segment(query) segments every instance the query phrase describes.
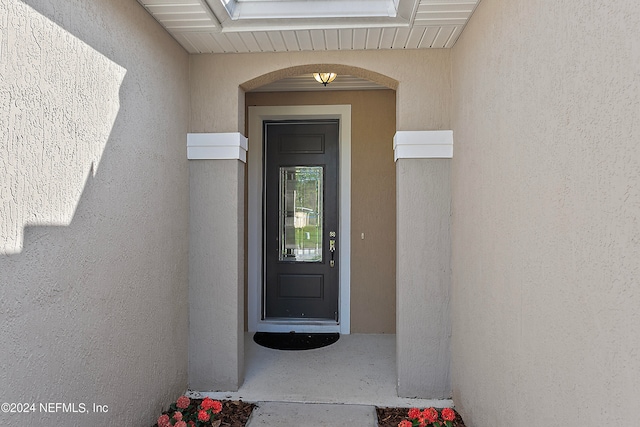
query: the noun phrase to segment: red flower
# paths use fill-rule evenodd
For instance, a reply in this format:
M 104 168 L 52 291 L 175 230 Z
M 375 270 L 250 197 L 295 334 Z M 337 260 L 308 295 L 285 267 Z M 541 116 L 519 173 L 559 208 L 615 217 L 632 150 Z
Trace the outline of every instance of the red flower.
M 448 421 L 453 421 L 455 418 L 455 412 L 450 408 L 444 408 L 442 411 L 442 416 L 443 420 Z
M 166 414 L 164 414 L 159 417 L 157 421 L 159 427 L 166 427 L 170 425 L 169 422 L 169 416 Z
M 433 423 L 437 421 L 438 419 L 438 413 L 432 406 L 431 408 L 425 409 L 422 414 L 425 420 L 429 423 Z
M 186 396 L 182 396 L 178 398 L 176 404 L 177 408 L 184 409 L 188 407 L 190 403 L 190 399 Z
M 186 425 L 185 421 L 180 420 L 175 423 L 174 427 L 187 427 L 187 423 Z
M 211 398 L 206 397 L 202 402 L 200 405 L 200 408 L 206 410 L 213 409 L 216 404 L 215 402 L 221 403 L 220 402 L 212 400 Z
M 407 420 L 402 420 L 398 425 L 398 427 L 412 427 L 412 423 L 411 422 Z
M 195 427 L 195 425 L 196 425 L 194 421 L 189 421 L 188 426 L 191 427 Z
M 209 413 L 205 410 L 200 410 L 198 413 L 198 420 L 201 421 L 205 422 L 209 421 L 210 417 Z
M 216 400 L 211 404 L 211 408 L 214 414 L 217 414 L 221 412 L 222 410 L 222 404 L 220 401 Z
M 408 412 L 408 417 L 412 419 L 417 419 L 420 415 L 421 411 L 417 408 L 410 408 Z

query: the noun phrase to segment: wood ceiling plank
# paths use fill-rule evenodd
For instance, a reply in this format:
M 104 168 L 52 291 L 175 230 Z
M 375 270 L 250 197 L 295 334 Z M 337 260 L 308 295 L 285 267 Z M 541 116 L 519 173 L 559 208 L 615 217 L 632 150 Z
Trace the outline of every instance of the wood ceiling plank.
M 463 26 L 455 26 L 449 38 L 444 47 L 447 48 L 452 48 L 455 43 L 460 35 L 462 31 Z
M 227 38 L 233 47 L 232 52 L 239 53 L 248 53 L 249 49 L 248 48 L 243 41 L 239 33 L 225 33 Z
M 442 26 L 432 45 L 432 48 L 444 48 L 452 33 L 455 28 L 454 26 Z
M 224 33 L 212 33 L 210 36 L 219 46 L 223 53 L 231 53 L 235 51 L 235 48 Z
M 367 35 L 366 40 L 365 49 L 379 49 L 380 47 L 381 32 L 381 28 L 371 28 L 367 30 Z
M 380 48 L 383 49 L 389 49 L 393 48 L 393 44 L 396 34 L 396 28 L 384 28 L 382 31 L 380 42 Z
M 309 51 L 313 50 L 313 45 L 311 39 L 310 32 L 305 30 L 306 31 L 295 31 L 295 34 L 298 41 L 298 43 L 300 50 L 305 51 Z
M 256 43 L 260 52 L 271 52 L 275 50 L 269 38 L 267 33 L 262 31 L 261 31 L 251 33 L 253 36 Z
M 359 28 L 353 30 L 353 49 L 356 50 L 364 50 L 366 46 L 367 29 Z
M 326 44 L 325 40 L 324 31 L 315 29 L 316 30 L 310 30 L 310 34 L 311 42 L 313 50 L 317 51 L 321 51 L 326 50 Z
M 222 52 L 269 52 L 401 49 L 450 48 L 454 45 L 480 0 L 413 0 L 415 15 L 411 26 L 378 27 L 372 20 L 369 28 L 360 27 L 333 29 L 325 29 L 311 17 L 300 22 L 310 23 L 308 30 L 303 27 L 289 30 L 277 26 L 278 20 L 236 20 L 232 22 L 228 15 L 220 15 L 224 9 L 208 0 L 137 0 L 189 53 Z M 220 34 L 220 21 L 225 28 Z M 252 26 L 258 31 L 250 31 Z
M 327 50 L 339 50 L 340 47 L 339 42 L 339 37 L 338 30 L 332 29 L 330 30 L 324 30 Z
M 422 38 L 422 40 L 418 48 L 431 48 L 441 28 L 433 25 L 432 27 L 426 27 L 426 30 Z
M 174 36 L 180 45 L 184 47 L 189 53 L 194 54 L 202 53 L 193 45 L 189 39 L 188 34 L 190 33 L 175 33 Z
M 412 27 L 409 33 L 409 36 L 405 45 L 405 48 L 410 49 L 417 49 L 421 42 L 426 29 L 425 27 Z
M 248 32 L 239 33 L 241 39 L 244 44 L 247 48 L 249 52 L 261 52 L 263 51 L 261 47 L 258 43 L 256 37 L 256 33 Z
M 405 49 L 410 33 L 410 29 L 405 27 L 397 28 L 396 35 L 393 46 L 394 49 Z
M 271 43 L 272 48 L 273 46 L 273 51 L 280 52 L 287 52 L 287 46 L 281 32 L 272 31 L 266 33 L 268 38 Z
M 340 29 L 339 32 L 340 49 L 343 50 L 352 50 L 353 48 L 353 30 L 351 29 Z
M 299 51 L 300 47 L 298 43 L 298 40 L 294 31 L 283 31 L 281 33 L 285 42 L 287 51 Z

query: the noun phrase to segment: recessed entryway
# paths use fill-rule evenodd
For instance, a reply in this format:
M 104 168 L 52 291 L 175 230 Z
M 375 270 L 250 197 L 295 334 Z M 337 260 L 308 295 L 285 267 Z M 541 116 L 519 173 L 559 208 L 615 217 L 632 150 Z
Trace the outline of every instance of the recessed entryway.
M 338 332 L 347 335 L 350 331 L 350 242 L 348 238 L 340 241 L 340 250 L 331 252 L 331 240 L 337 245 L 338 236 L 350 236 L 350 190 L 351 174 L 350 165 L 351 109 L 350 105 L 327 105 L 323 106 L 269 107 L 249 107 L 248 199 L 248 330 L 270 332 Z M 316 248 L 309 248 L 309 254 L 300 253 L 301 263 L 280 259 L 290 251 L 290 259 L 297 258 L 293 248 L 287 248 L 286 236 L 280 236 L 279 218 L 272 220 L 263 209 L 269 205 L 265 201 L 265 172 L 264 163 L 265 155 L 263 142 L 265 123 L 281 123 L 293 120 L 330 122 L 337 127 L 337 163 L 340 167 L 332 170 L 336 195 L 334 220 L 321 236 L 314 236 L 314 243 L 320 237 L 322 242 L 317 252 L 323 257 L 321 263 L 311 259 L 304 259 L 307 254 L 311 258 L 311 250 Z M 269 297 L 265 291 L 266 276 L 273 274 L 267 270 L 269 257 L 265 257 L 265 252 L 274 250 L 268 243 L 275 243 L 276 253 L 273 264 L 296 268 L 322 265 L 323 271 L 306 273 L 318 278 L 333 274 L 337 283 L 331 313 L 324 308 L 327 313 L 313 315 L 309 320 L 302 315 L 305 311 L 296 312 L 289 316 L 287 310 L 297 310 L 293 307 L 279 308 L 278 303 L 272 307 L 274 315 L 267 311 L 267 301 Z M 274 203 L 279 204 L 278 194 L 280 185 L 279 170 L 297 166 L 293 164 L 287 166 L 275 166 Z M 281 272 L 285 279 L 300 272 L 289 270 Z M 309 286 L 324 295 L 325 289 L 313 287 L 315 283 L 312 279 Z M 274 221 L 270 229 L 277 234 L 268 233 L 269 221 Z M 277 288 L 278 279 L 276 271 L 274 280 Z M 299 302 L 305 296 L 295 295 Z M 319 164 L 317 159 L 308 164 Z M 292 232 L 297 232 L 294 226 Z

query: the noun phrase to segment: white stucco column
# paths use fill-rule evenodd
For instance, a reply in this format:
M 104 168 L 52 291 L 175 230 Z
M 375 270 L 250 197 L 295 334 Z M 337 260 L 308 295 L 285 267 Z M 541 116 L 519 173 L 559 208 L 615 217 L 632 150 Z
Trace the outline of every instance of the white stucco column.
M 187 144 L 190 172 L 190 224 L 189 271 L 189 388 L 198 391 L 237 391 L 243 380 L 244 359 L 244 187 L 247 139 L 238 132 L 188 134 Z
M 449 300 L 451 270 L 450 263 L 450 160 L 453 154 L 453 142 L 452 131 L 398 131 L 394 138 L 394 156 L 396 161 L 397 233 L 397 273 L 396 285 L 397 299 L 396 322 L 398 390 L 398 396 L 435 399 L 449 398 L 451 394 L 450 375 L 450 340 L 451 326 Z

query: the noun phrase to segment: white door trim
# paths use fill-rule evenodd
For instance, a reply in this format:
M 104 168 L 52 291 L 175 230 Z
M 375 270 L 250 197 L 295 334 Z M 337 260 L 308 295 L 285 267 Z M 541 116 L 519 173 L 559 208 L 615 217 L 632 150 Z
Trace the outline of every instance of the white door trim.
M 351 162 L 351 105 L 312 105 L 308 106 L 253 106 L 248 108 L 249 137 L 248 146 L 248 302 L 248 332 L 288 332 L 294 329 L 298 332 L 338 332 L 342 334 L 350 334 L 350 244 Z M 339 233 L 338 237 L 339 247 L 339 322 L 309 322 L 267 321 L 261 319 L 263 248 L 262 228 L 263 218 L 262 206 L 263 156 L 263 128 L 262 124 L 264 120 L 286 120 L 288 119 L 338 119 L 340 124 L 339 159 Z

